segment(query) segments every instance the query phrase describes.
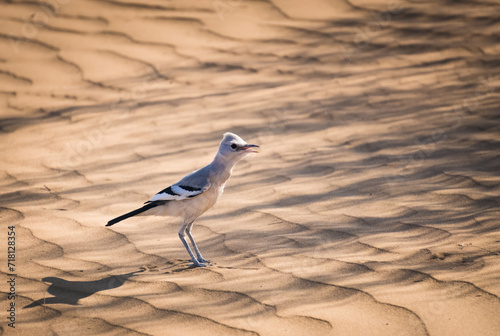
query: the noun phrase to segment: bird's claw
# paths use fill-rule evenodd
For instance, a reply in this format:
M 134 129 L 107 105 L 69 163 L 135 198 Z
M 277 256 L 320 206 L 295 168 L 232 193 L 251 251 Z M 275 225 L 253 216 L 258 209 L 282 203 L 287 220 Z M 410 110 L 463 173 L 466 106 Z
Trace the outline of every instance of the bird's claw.
M 196 262 L 192 261 L 194 262 L 188 265 L 194 267 L 206 267 L 206 265 L 201 263 L 197 261 Z
M 189 265 L 192 266 L 201 267 L 205 267 L 211 262 L 208 260 L 203 259 L 205 258 L 200 257 L 197 259 L 192 259 L 192 264 Z
M 210 263 L 210 260 L 207 260 L 201 257 L 202 258 L 199 258 L 197 259 L 199 263 L 208 264 Z

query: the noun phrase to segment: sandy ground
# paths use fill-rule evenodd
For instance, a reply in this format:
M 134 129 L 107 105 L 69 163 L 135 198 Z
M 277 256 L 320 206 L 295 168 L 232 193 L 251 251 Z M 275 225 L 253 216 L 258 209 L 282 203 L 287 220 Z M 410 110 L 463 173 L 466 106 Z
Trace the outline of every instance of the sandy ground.
M 160 0 L 43 1 L 0 1 L 0 155 L 1 335 L 451 335 L 500 336 L 500 40 L 499 5 L 494 1 L 316 0 L 312 1 Z M 209 268 L 190 268 L 187 254 L 178 238 L 178 218 L 137 217 L 105 229 L 105 222 L 137 207 L 160 190 L 211 161 L 223 133 L 229 130 L 262 147 L 262 153 L 238 164 L 220 202 L 196 222 L 194 233 L 205 256 L 214 262 Z M 15 300 L 9 299 L 7 258 L 8 226 L 16 226 Z M 8 308 L 13 301 L 16 306 L 16 329 L 8 327 Z

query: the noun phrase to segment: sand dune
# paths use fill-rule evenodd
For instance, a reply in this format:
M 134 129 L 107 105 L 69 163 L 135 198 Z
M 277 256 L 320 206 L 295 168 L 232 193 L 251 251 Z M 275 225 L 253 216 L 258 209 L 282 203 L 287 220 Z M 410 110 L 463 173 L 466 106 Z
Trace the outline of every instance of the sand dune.
M 471 335 L 500 335 L 500 235 L 499 118 L 500 86 L 498 5 L 493 2 L 353 1 L 258 1 L 226 0 L 198 1 L 75 0 L 71 1 L 0 1 L 0 220 L 2 224 L 1 310 L 0 335 L 27 335 Z M 214 262 L 209 268 L 191 268 L 177 233 L 180 224 L 173 218 L 135 218 L 105 229 L 106 221 L 134 208 L 187 173 L 210 162 L 223 133 L 229 130 L 262 147 L 262 153 L 238 164 L 219 204 L 197 221 L 194 233 L 205 256 Z M 16 229 L 16 328 L 9 328 L 6 311 L 10 305 L 6 253 L 8 225 Z

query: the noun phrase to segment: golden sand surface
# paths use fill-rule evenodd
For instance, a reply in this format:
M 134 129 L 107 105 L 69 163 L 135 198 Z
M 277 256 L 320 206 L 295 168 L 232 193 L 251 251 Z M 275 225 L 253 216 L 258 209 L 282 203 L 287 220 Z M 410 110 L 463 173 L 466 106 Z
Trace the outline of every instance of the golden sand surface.
M 0 1 L 0 284 L 0 335 L 184 335 L 493 336 L 500 335 L 500 3 L 490 0 L 461 1 L 391 0 L 262 0 L 59 0 L 25 1 Z M 263 151 L 238 164 L 219 203 L 195 223 L 194 234 L 211 267 L 190 268 L 187 254 L 178 237 L 179 219 L 164 217 L 135 217 L 106 229 L 106 221 L 134 209 L 162 189 L 211 161 L 224 132 L 233 131 Z M 15 255 L 8 269 L 8 241 L 15 241 Z M 15 303 L 15 329 L 8 325 L 10 304 Z M 14 278 L 15 299 L 11 297 L 9 283 Z

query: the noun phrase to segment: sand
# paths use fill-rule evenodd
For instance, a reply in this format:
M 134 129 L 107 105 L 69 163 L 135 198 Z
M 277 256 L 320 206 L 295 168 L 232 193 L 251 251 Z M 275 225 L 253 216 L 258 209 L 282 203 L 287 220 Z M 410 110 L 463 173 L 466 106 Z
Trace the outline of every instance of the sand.
M 500 336 L 500 114 L 499 9 L 495 1 L 353 1 L 131 0 L 79 1 L 0 1 L 0 155 L 1 335 L 373 335 Z M 208 268 L 192 268 L 178 236 L 179 219 L 140 216 L 106 229 L 105 222 L 139 206 L 160 190 L 211 161 L 223 133 L 232 130 L 251 143 L 261 144 L 262 152 L 238 164 L 220 202 L 196 222 L 194 234 L 205 257 L 213 261 Z M 15 272 L 7 269 L 8 226 L 16 226 Z M 8 325 L 9 306 L 15 302 L 15 329 Z M 10 273 L 14 273 L 16 300 L 9 299 Z

